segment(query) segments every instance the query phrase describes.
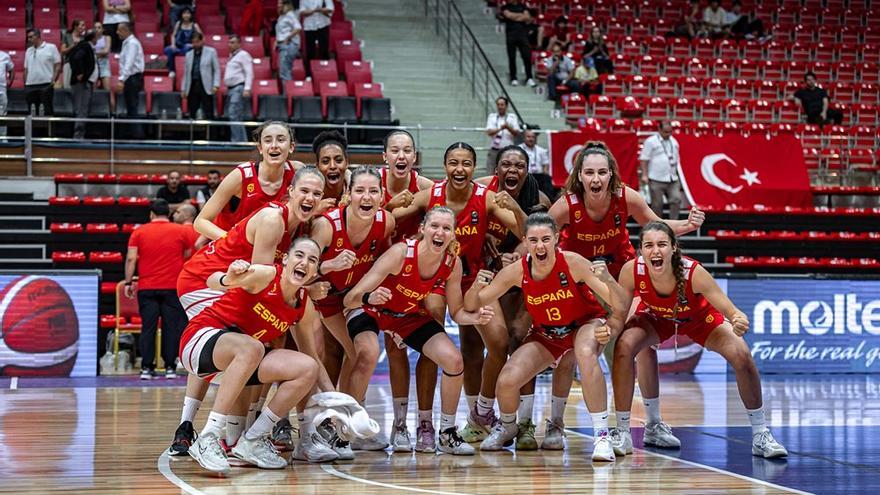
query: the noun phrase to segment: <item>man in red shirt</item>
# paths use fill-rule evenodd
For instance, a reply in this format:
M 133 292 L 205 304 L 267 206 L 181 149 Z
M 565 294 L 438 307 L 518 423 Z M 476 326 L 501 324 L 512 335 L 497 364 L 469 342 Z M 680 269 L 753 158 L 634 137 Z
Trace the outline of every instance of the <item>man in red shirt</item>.
M 187 321 L 185 313 L 176 294 L 176 280 L 191 249 L 184 227 L 169 221 L 170 208 L 168 202 L 162 199 L 155 199 L 150 206 L 150 222 L 135 229 L 129 239 L 125 270 L 125 295 L 131 299 L 134 295 L 132 283 L 136 267 L 139 278 L 137 295 L 142 324 L 139 348 L 142 359 L 141 380 L 147 380 L 155 377 L 155 335 L 161 314 L 163 324 L 161 353 L 166 367 L 166 378 L 171 379 L 176 377 L 175 371 L 180 337 Z

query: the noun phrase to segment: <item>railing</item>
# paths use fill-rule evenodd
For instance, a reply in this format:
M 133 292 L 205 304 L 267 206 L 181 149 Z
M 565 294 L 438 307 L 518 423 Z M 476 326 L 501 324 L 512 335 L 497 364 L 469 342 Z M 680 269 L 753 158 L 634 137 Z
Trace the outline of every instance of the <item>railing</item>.
M 495 100 L 502 95 L 508 100 L 509 110 L 515 113 L 521 123 L 525 122 L 488 57 L 457 6 L 454 0 L 425 0 L 425 17 L 433 16 L 435 33 L 443 38 L 449 51 L 458 61 L 459 73 L 470 81 L 472 96 L 484 106 L 484 115 L 495 111 Z

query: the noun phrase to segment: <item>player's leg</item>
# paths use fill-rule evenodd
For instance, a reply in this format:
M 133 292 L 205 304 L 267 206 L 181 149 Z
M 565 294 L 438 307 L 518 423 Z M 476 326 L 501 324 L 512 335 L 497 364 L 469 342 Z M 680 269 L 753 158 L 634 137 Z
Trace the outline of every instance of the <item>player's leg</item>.
M 545 435 L 540 446 L 542 450 L 564 450 L 564 412 L 574 379 L 574 373 L 577 362 L 573 353 L 567 353 L 559 361 L 552 374 L 551 399 L 551 411 L 550 416 L 545 422 Z
M 169 455 L 179 456 L 187 454 L 189 448 L 195 440 L 195 434 L 193 424 L 194 419 L 209 388 L 210 382 L 202 379 L 193 374 L 188 374 L 187 379 L 185 395 L 182 409 L 180 422 L 175 432 L 173 441 L 168 450 Z
M 418 412 L 415 449 L 417 452 L 430 453 L 436 452 L 436 433 L 433 421 L 433 411 L 435 394 L 438 380 L 438 365 L 422 354 L 419 354 L 416 366 L 416 389 Z M 423 301 L 425 309 L 432 318 L 445 328 L 446 316 L 446 303 L 445 298 L 442 294 L 431 293 Z
M 526 309 L 521 291 L 510 291 L 501 297 L 500 302 L 510 339 L 508 352 L 512 355 L 522 344 L 531 326 L 531 317 Z M 536 450 L 538 446 L 535 436 L 535 424 L 533 420 L 534 398 L 536 378 L 534 377 L 520 388 L 520 400 L 517 415 L 517 423 L 516 450 Z
M 612 380 L 616 414 L 617 418 L 617 428 L 612 433 L 612 441 L 616 455 L 624 455 L 632 453 L 632 441 L 630 429 L 630 423 L 631 407 L 634 393 L 635 369 L 635 360 L 640 351 L 661 341 L 650 321 L 645 318 L 637 316 L 628 322 L 627 326 L 617 338 L 614 349 L 614 360 L 612 368 Z
M 615 457 L 609 436 L 608 423 L 607 390 L 604 376 L 599 363 L 602 346 L 595 338 L 595 329 L 601 324 L 599 320 L 593 320 L 579 328 L 575 337 L 574 351 L 582 376 L 582 389 L 585 402 L 592 419 L 594 432 L 594 447 L 592 459 L 598 461 L 613 461 Z
M 649 346 L 642 349 L 636 356 L 637 377 L 643 402 L 646 412 L 647 420 L 644 432 L 644 444 L 661 448 L 680 448 L 681 442 L 673 433 L 671 427 L 662 421 L 660 410 L 659 387 L 659 370 L 657 352 L 654 347 Z
M 509 343 L 508 333 L 499 303 L 496 301 L 492 304 L 495 314 L 490 322 L 476 327 L 486 349 L 486 355 L 481 376 L 480 394 L 475 405 L 470 411 L 468 417 L 467 428 L 463 431 L 462 436 L 468 442 L 481 440 L 488 436 L 488 432 L 498 422 L 494 411 L 495 389 L 498 375 L 506 362 Z
M 352 340 L 348 333 L 346 326 L 346 321 L 341 311 L 328 317 L 321 316 L 321 320 L 332 338 L 328 338 L 325 332 L 325 363 L 330 360 L 330 356 L 333 356 L 334 362 L 340 358 L 336 355 L 341 350 L 343 354 L 340 367 L 337 388 L 340 392 L 349 393 L 350 387 L 351 371 L 353 366 L 354 354 L 354 348 Z M 328 343 L 329 340 L 334 340 L 335 344 Z M 359 401 L 364 399 L 355 395 Z

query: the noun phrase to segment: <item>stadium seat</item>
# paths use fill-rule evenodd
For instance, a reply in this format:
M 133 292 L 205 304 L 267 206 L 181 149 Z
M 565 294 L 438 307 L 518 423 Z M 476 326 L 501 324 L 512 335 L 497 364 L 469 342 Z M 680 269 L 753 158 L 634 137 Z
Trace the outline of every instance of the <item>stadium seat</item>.
M 724 102 L 725 113 L 727 120 L 733 122 L 744 123 L 749 121 L 748 108 L 746 104 L 743 101 L 735 99 L 729 99 Z
M 749 106 L 751 113 L 751 118 L 753 121 L 765 123 L 773 123 L 775 119 L 774 103 L 768 100 L 752 100 L 749 102 Z
M 50 226 L 50 232 L 54 234 L 59 233 L 83 233 L 83 225 L 80 223 L 52 223 Z
M 723 117 L 722 106 L 720 101 L 710 98 L 702 100 L 697 100 L 697 106 L 699 110 L 700 116 L 703 121 L 720 121 Z
M 372 74 L 372 70 L 369 63 L 358 61 L 346 61 L 344 65 L 346 82 L 350 94 L 354 94 L 354 89 L 357 84 L 369 83 L 373 83 Z
M 143 116 L 147 115 L 146 95 L 143 91 L 139 93 L 138 110 L 138 115 Z M 127 107 L 123 104 L 118 104 L 122 102 L 117 101 L 116 110 L 116 118 L 127 117 Z
M 663 120 L 667 118 L 669 113 L 668 109 L 667 100 L 661 97 L 652 97 L 645 100 L 645 117 L 650 119 Z
M 257 119 L 261 121 L 278 120 L 283 121 L 287 121 L 290 115 L 290 99 L 284 95 L 262 94 L 257 96 L 256 109 L 257 107 Z
M 727 98 L 728 94 L 727 85 L 721 79 L 715 78 L 710 79 L 703 80 L 703 87 L 704 85 L 703 94 L 709 98 L 722 99 Z
M 696 118 L 696 109 L 693 100 L 683 97 L 673 100 L 672 101 L 672 112 L 675 119 L 680 120 L 692 120 Z
M 74 116 L 73 98 L 71 90 L 67 89 L 55 89 L 53 93 L 53 102 L 52 104 L 54 112 L 54 116 L 61 117 L 70 117 Z
M 753 85 L 752 81 L 741 79 L 730 80 L 728 84 L 728 93 L 730 97 L 742 100 L 750 100 L 753 96 Z
M 92 173 L 85 176 L 85 182 L 89 184 L 114 184 L 118 182 L 118 178 L 116 174 Z
M 148 115 L 157 118 L 163 118 L 174 119 L 181 110 L 182 106 L 182 101 L 181 94 L 176 92 L 154 92 L 148 96 Z
M 116 198 L 109 196 L 87 196 L 83 198 L 82 204 L 86 206 L 103 206 L 103 207 L 115 205 L 116 203 Z
M 295 123 L 320 123 L 323 121 L 322 98 L 315 96 L 301 96 L 292 98 L 292 114 L 291 121 Z
M 48 200 L 49 205 L 58 206 L 69 206 L 82 204 L 80 198 L 76 196 L 61 196 L 63 197 L 55 196 L 51 196 Z
M 652 96 L 652 90 L 650 81 L 647 77 L 640 75 L 636 75 L 631 78 L 629 85 L 629 96 L 639 97 L 639 98 Z
M 156 32 L 139 32 L 137 36 L 142 45 L 144 54 L 163 54 L 165 46 L 166 46 L 164 34 Z M 140 19 L 138 19 L 139 23 Z
M 123 254 L 117 251 L 97 251 L 93 252 L 90 252 L 88 257 L 89 263 L 116 264 L 123 262 Z
M 679 92 L 680 96 L 686 98 L 701 98 L 703 95 L 703 84 L 701 79 L 692 76 L 690 77 L 680 78 L 678 82 Z
M 382 87 L 378 84 L 368 83 L 355 84 L 353 93 L 357 100 L 357 111 L 359 118 L 362 113 L 362 98 L 383 98 Z
M 687 71 L 687 59 L 685 58 L 671 56 L 666 58 L 664 62 L 664 69 L 662 76 L 674 79 L 678 77 L 685 76 Z
M 784 100 L 780 100 L 775 103 L 777 114 L 777 118 L 780 123 L 791 124 L 797 124 L 801 122 L 801 106 L 792 101 Z
M 108 223 L 88 223 L 85 228 L 86 233 L 91 234 L 103 234 L 118 233 L 120 230 L 118 224 Z
M 678 96 L 676 80 L 670 77 L 664 76 L 659 76 L 654 79 L 652 83 L 654 87 L 654 94 L 648 96 L 658 96 L 666 98 L 673 98 Z
M 122 232 L 125 233 L 129 234 L 133 232 L 136 228 L 140 226 L 142 224 L 128 224 L 128 223 L 122 225 Z M 148 203 L 149 205 L 149 200 Z
M 314 96 L 315 94 L 312 83 L 311 81 L 303 80 L 291 80 L 289 81 L 285 81 L 284 88 L 285 93 L 288 97 L 309 96 Z
M 358 122 L 357 111 L 357 103 L 355 97 L 343 96 L 332 96 L 327 98 L 327 118 L 328 122 L 339 125 L 346 124 L 354 124 Z
M 592 110 L 593 118 L 602 119 L 613 118 L 615 110 L 614 107 L 614 102 L 609 96 L 601 95 L 590 95 L 589 99 Z
M 319 86 L 319 91 L 322 102 L 322 113 L 325 117 L 327 114 L 327 98 L 333 96 L 339 96 L 343 97 L 349 95 L 346 85 L 338 81 L 324 81 Z
M 349 61 L 362 60 L 362 55 L 359 41 L 353 40 L 339 40 L 335 47 L 336 58 L 337 64 L 341 64 L 344 69 L 345 63 Z
M 81 264 L 86 262 L 86 256 L 84 252 L 80 251 L 54 251 L 51 256 L 53 263 L 62 264 Z
M 337 81 L 339 77 L 337 65 L 334 60 L 310 60 L 311 74 L 313 84 L 320 88 L 323 82 Z

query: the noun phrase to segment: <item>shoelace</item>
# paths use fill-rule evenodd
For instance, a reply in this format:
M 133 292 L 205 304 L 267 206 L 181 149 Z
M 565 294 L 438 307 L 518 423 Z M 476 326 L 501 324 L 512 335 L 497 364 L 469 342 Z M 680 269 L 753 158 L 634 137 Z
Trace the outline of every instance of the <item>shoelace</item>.
M 219 438 L 215 437 L 209 440 L 209 443 L 208 447 L 213 455 L 217 456 L 221 456 L 222 458 L 226 459 L 227 457 L 226 453 L 221 444 Z
M 758 446 L 763 449 L 769 446 L 772 442 L 772 438 L 770 434 L 769 430 L 765 430 L 759 435 L 758 442 Z
M 672 435 L 672 431 L 671 427 L 667 424 L 663 422 L 661 422 L 656 425 L 655 429 L 667 434 Z

